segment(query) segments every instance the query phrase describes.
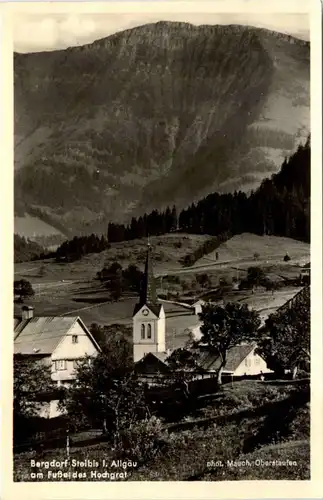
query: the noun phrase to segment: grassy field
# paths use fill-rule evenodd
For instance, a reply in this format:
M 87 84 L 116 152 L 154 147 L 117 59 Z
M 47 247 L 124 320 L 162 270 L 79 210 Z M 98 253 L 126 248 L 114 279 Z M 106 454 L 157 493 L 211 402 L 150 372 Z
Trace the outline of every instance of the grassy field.
M 244 234 L 234 236 L 229 240 L 221 245 L 217 250 L 198 260 L 194 265 L 197 266 L 207 264 L 211 262 L 215 262 L 216 252 L 219 254 L 219 262 L 253 262 L 255 253 L 259 255 L 258 262 L 268 261 L 272 264 L 281 262 L 287 252 L 291 258 L 292 262 L 303 264 L 307 263 L 310 259 L 310 244 L 284 237 L 270 236 L 260 236 L 249 233 L 242 233 Z
M 156 458 L 145 463 L 139 463 L 136 469 L 130 471 L 126 480 L 143 481 L 184 481 L 201 480 L 214 481 L 225 480 L 260 479 L 267 480 L 272 479 L 283 480 L 309 479 L 310 469 L 309 437 L 310 433 L 309 398 L 309 387 L 301 384 L 280 385 L 268 384 L 255 381 L 242 381 L 225 385 L 212 403 L 193 411 L 182 420 L 183 425 L 181 430 L 174 430 L 165 435 L 167 446 L 164 452 Z M 14 458 L 15 481 L 30 480 L 30 460 L 63 460 L 67 457 L 64 448 L 39 452 L 28 452 L 16 454 Z M 70 457 L 79 460 L 96 460 L 101 464 L 103 458 L 109 460 L 116 459 L 108 443 L 90 442 L 73 439 Z M 288 460 L 293 465 L 261 465 L 261 461 Z M 204 417 L 204 425 L 197 424 Z M 242 462 L 249 461 L 251 465 Z
M 57 229 L 38 218 L 26 214 L 22 217 L 18 216 L 14 217 L 14 232 L 19 235 L 24 237 L 33 239 L 33 238 L 41 236 L 46 236 L 59 235 L 64 237 L 63 233 Z
M 267 237 L 246 234 L 234 237 L 221 247 L 220 261 L 183 269 L 180 258 L 198 247 L 208 236 L 178 234 L 171 234 L 152 238 L 155 276 L 162 275 L 157 279 L 158 293 L 162 296 L 184 301 L 188 299 L 195 300 L 208 290 L 218 287 L 220 280 L 225 279 L 229 284 L 234 277 L 243 278 L 249 265 L 259 265 L 268 273 L 272 273 L 289 278 L 299 276 L 299 260 L 309 261 L 309 245 L 285 238 Z M 111 302 L 109 293 L 99 281 L 94 279 L 99 270 L 115 261 L 119 261 L 124 268 L 131 263 L 143 269 L 146 253 L 146 239 L 112 244 L 111 248 L 99 254 L 88 255 L 73 263 L 58 263 L 53 260 L 37 261 L 15 265 L 15 279 L 25 278 L 31 282 L 35 291 L 35 296 L 26 302 L 34 306 L 36 315 L 79 315 L 87 325 L 95 322 L 103 325 L 116 323 L 130 324 L 134 305 L 138 297 L 122 297 L 118 302 Z M 274 293 L 256 290 L 253 296 L 250 291 L 232 292 L 228 289 L 225 293 L 225 300 L 243 301 L 266 315 L 287 300 L 298 290 L 287 288 Z M 185 328 L 196 325 L 196 320 L 187 317 L 187 310 L 178 311 L 175 318 L 168 305 L 164 305 L 168 320 L 167 329 L 169 337 L 177 338 L 170 343 L 185 342 L 181 335 Z M 282 241 L 286 242 L 282 255 L 287 247 L 292 260 L 287 263 L 273 256 L 272 252 L 277 252 L 282 246 Z M 272 254 L 272 260 L 256 262 L 250 259 L 256 249 L 262 257 L 269 259 Z M 199 279 L 203 275 L 208 277 L 208 284 L 201 284 Z M 15 313 L 19 312 L 21 304 L 15 304 Z
M 124 268 L 133 263 L 142 269 L 145 263 L 147 248 L 147 240 L 145 239 L 135 240 L 111 244 L 111 248 L 104 251 L 98 254 L 90 254 L 77 261 L 70 263 L 58 263 L 51 259 L 37 262 L 23 263 L 15 264 L 15 275 L 18 277 L 28 275 L 31 281 L 40 281 L 45 279 L 49 280 L 92 279 L 104 266 L 108 266 L 117 260 Z M 152 257 L 154 268 L 156 274 L 170 270 L 181 268 L 181 258 L 188 253 L 192 252 L 197 248 L 210 237 L 206 235 L 194 235 L 174 233 L 166 235 L 150 237 L 150 242 L 153 248 L 153 253 Z M 44 275 L 43 277 L 40 272 L 41 267 Z

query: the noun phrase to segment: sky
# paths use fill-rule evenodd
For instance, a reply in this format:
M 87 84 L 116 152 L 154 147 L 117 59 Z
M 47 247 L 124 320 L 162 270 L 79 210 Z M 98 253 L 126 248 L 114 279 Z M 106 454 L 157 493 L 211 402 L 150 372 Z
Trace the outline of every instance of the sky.
M 159 14 L 155 12 L 137 13 L 96 13 L 52 14 L 48 13 L 40 14 L 14 14 L 13 30 L 14 50 L 22 53 L 64 49 L 71 46 L 83 45 L 108 36 L 116 32 L 148 23 L 160 21 L 177 21 L 188 22 L 196 25 L 205 24 L 237 24 L 250 25 L 290 34 L 309 41 L 309 15 L 300 13 L 292 14 L 281 13 L 277 14 L 251 13 L 177 13 Z

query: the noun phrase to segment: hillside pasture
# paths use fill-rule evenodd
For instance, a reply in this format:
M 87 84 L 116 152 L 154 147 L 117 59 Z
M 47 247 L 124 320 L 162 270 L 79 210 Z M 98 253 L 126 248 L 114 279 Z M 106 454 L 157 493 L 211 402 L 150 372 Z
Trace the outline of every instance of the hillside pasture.
M 50 225 L 39 218 L 28 214 L 24 214 L 24 216 L 14 216 L 14 233 L 26 238 L 37 239 L 37 237 L 60 236 L 63 238 L 66 238 L 64 234 L 56 228 Z
M 49 259 L 37 262 L 17 264 L 15 266 L 15 274 L 24 277 L 24 274 L 28 273 L 30 278 L 39 279 L 41 267 L 48 278 L 59 280 L 78 279 L 82 280 L 93 279 L 96 275 L 104 266 L 107 267 L 117 260 L 124 268 L 131 264 L 137 265 L 143 271 L 147 249 L 147 238 L 140 239 L 110 244 L 111 248 L 97 254 L 89 254 L 74 262 L 57 262 L 53 259 Z M 181 268 L 181 258 L 188 253 L 192 252 L 197 248 L 210 237 L 206 235 L 193 235 L 182 233 L 174 233 L 170 234 L 150 237 L 150 243 L 153 248 L 153 253 L 152 257 L 155 274 L 167 272 L 170 270 Z
M 285 255 L 288 253 L 292 263 L 302 265 L 306 263 L 310 260 L 310 244 L 285 237 L 271 236 L 260 236 L 249 233 L 244 233 L 235 236 L 219 246 L 217 250 L 203 257 L 196 262 L 194 266 L 195 267 L 217 262 L 219 265 L 223 262 L 233 263 L 254 262 L 263 263 L 270 260 L 271 265 L 282 262 Z M 216 262 L 216 253 L 218 253 L 219 260 Z M 258 254 L 258 258 L 254 257 Z

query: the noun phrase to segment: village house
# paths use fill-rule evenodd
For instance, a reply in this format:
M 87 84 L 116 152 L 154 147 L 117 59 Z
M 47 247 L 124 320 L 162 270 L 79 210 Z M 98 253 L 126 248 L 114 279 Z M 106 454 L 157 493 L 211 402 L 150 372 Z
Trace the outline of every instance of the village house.
M 223 379 L 232 380 L 236 380 L 247 377 L 256 377 L 272 373 L 264 360 L 256 351 L 257 344 L 254 341 L 249 343 L 243 343 L 229 349 L 225 366 L 222 373 Z M 167 359 L 171 352 L 165 352 L 163 353 L 147 353 L 136 365 L 136 371 L 149 383 L 153 383 L 156 378 L 160 379 L 169 375 L 171 370 L 167 363 Z M 220 358 L 212 354 L 206 349 L 201 348 L 194 350 L 197 357 L 197 363 L 198 367 L 195 374 L 193 375 L 193 379 L 209 378 L 215 376 L 220 366 Z
M 40 360 L 51 367 L 51 376 L 53 381 L 57 383 L 57 386 L 66 385 L 72 381 L 75 377 L 75 370 L 77 363 L 87 355 L 94 356 L 101 350 L 100 347 L 79 316 L 72 317 L 54 316 L 49 317 L 41 316 L 34 316 L 32 307 L 23 305 L 21 317 L 14 317 L 14 354 L 18 354 L 30 357 L 35 360 Z
M 22 311 L 22 315 L 14 318 L 14 355 L 21 355 L 30 358 L 36 362 L 40 362 L 51 367 L 51 377 L 53 381 L 58 387 L 67 386 L 75 379 L 75 369 L 78 363 L 86 356 L 94 356 L 101 350 L 98 344 L 83 322 L 80 317 L 38 317 L 34 316 L 32 307 L 28 306 L 23 306 Z M 48 400 L 44 400 L 39 411 L 39 416 L 47 418 L 53 418 L 61 415 L 58 405 L 57 397 L 52 397 Z

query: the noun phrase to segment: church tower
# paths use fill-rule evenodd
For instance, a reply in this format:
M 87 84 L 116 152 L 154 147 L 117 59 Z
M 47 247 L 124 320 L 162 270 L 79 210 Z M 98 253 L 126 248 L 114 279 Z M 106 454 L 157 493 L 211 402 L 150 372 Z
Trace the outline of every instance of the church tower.
M 165 352 L 165 313 L 162 304 L 158 303 L 151 259 L 151 246 L 148 244 L 144 274 L 141 286 L 139 301 L 134 308 L 133 319 L 133 352 L 134 362 L 139 361 L 142 357 L 149 352 Z

